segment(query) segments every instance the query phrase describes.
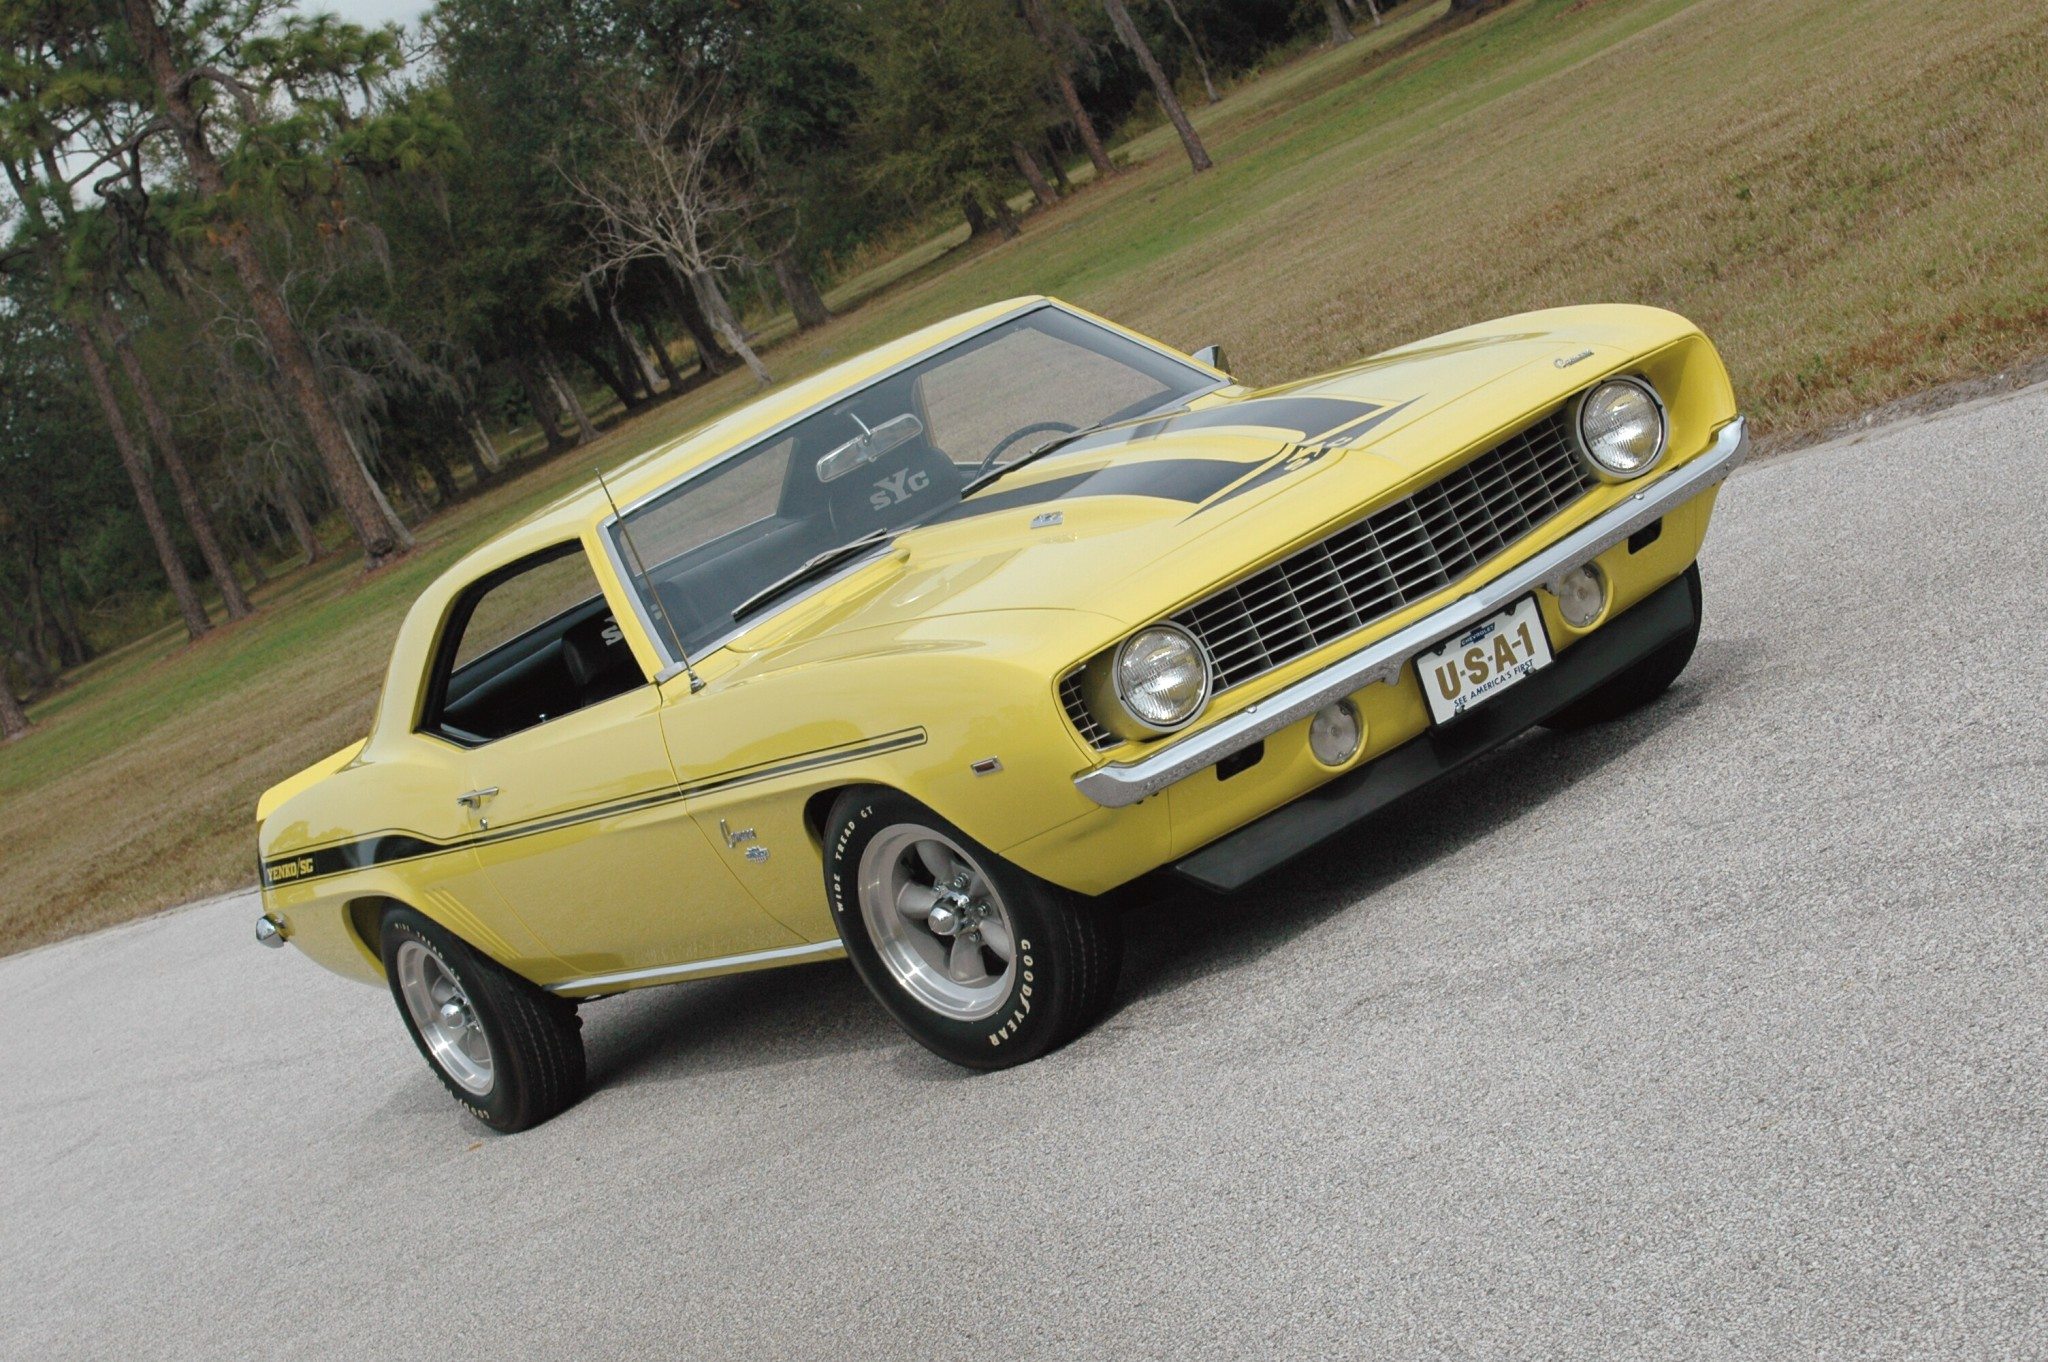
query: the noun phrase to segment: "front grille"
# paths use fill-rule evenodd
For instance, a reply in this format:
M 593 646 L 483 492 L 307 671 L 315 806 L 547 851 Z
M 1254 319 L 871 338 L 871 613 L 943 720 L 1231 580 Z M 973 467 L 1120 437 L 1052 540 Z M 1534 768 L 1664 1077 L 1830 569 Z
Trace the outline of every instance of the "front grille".
M 1577 456 L 1566 411 L 1560 410 L 1451 471 L 1439 481 L 1204 599 L 1172 617 L 1205 645 L 1213 664 L 1217 691 L 1237 685 L 1375 622 L 1454 583 L 1580 499 L 1595 481 Z M 1085 721 L 1076 678 L 1070 677 L 1061 694 L 1080 727 Z
M 1061 702 L 1071 721 L 1085 742 L 1094 750 L 1101 751 L 1117 745 L 1118 739 L 1098 722 L 1090 710 L 1082 693 L 1082 669 L 1077 669 L 1062 679 L 1059 692 Z

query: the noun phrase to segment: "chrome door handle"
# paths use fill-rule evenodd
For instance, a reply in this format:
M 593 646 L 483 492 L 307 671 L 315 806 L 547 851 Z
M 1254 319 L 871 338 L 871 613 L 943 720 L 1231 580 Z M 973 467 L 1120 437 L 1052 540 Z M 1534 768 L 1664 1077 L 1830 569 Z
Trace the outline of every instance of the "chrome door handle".
M 473 790 L 457 796 L 455 802 L 462 806 L 475 810 L 480 809 L 485 800 L 492 798 L 499 793 L 499 787 L 493 786 Z

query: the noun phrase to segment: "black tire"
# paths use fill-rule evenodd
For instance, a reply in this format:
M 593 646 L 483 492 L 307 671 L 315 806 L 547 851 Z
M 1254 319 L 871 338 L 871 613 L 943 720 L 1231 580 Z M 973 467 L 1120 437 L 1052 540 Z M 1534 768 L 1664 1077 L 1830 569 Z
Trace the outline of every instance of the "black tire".
M 1557 731 L 1575 731 L 1618 719 L 1656 700 L 1675 682 L 1687 666 L 1695 650 L 1700 631 L 1703 597 L 1699 569 L 1695 562 L 1685 574 L 1693 604 L 1692 621 L 1689 631 L 1658 648 L 1586 695 L 1544 721 L 1544 726 Z
M 392 995 L 403 1022 L 431 1069 L 460 1104 L 491 1129 L 510 1134 L 539 1125 L 579 1101 L 585 1090 L 586 1069 L 576 1005 L 549 994 L 478 953 L 441 926 L 411 909 L 394 908 L 385 915 L 381 930 L 381 954 Z M 464 1086 L 437 1057 L 408 1004 L 401 983 L 400 952 L 409 943 L 427 952 L 461 991 L 490 1050 L 488 1089 L 480 1093 Z
M 849 791 L 835 804 L 825 827 L 825 875 L 828 898 L 851 963 L 872 994 L 911 1036 L 935 1054 L 973 1070 L 997 1070 L 1028 1062 L 1061 1046 L 1087 1028 L 1112 1002 L 1123 955 L 1119 925 L 1089 900 L 1035 877 L 1006 861 L 918 802 L 886 788 Z M 984 1016 L 948 1016 L 917 997 L 883 959 L 862 912 L 859 878 L 864 855 L 877 838 L 912 826 L 937 832 L 957 846 L 992 884 L 1014 936 L 1014 966 L 1007 971 L 1008 988 Z

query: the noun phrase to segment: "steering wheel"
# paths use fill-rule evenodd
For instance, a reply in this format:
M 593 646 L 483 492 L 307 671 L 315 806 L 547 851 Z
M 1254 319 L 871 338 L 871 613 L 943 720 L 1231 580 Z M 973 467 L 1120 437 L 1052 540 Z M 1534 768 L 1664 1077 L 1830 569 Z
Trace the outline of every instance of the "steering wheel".
M 1076 433 L 1079 428 L 1068 423 L 1057 421 L 1041 421 L 1025 425 L 1005 436 L 976 467 L 975 474 L 979 475 L 994 466 L 1003 452 L 1020 439 L 1036 433 L 1049 432 L 1064 434 Z

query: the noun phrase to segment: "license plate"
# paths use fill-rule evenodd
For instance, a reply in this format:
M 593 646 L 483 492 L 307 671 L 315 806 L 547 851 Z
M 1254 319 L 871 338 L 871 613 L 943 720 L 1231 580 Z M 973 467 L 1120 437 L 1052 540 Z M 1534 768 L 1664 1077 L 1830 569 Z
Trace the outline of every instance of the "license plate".
M 1416 655 L 1415 663 L 1434 721 L 1441 724 L 1514 685 L 1553 660 L 1536 600 L 1530 597 L 1431 650 Z

